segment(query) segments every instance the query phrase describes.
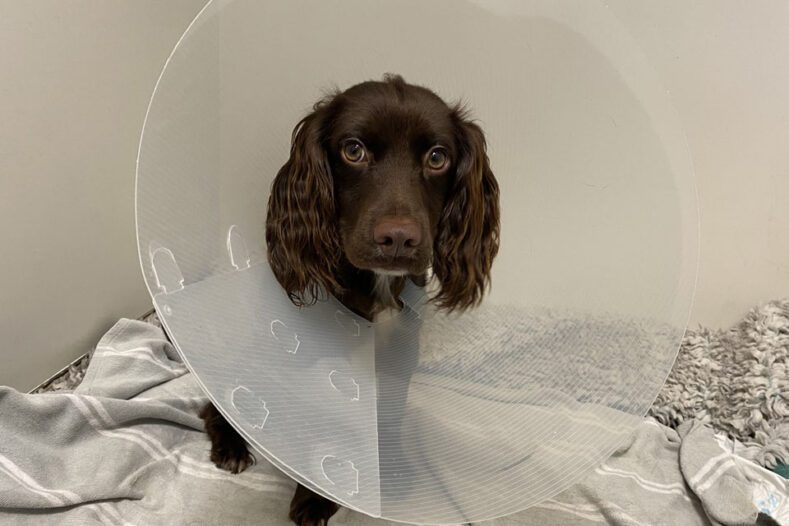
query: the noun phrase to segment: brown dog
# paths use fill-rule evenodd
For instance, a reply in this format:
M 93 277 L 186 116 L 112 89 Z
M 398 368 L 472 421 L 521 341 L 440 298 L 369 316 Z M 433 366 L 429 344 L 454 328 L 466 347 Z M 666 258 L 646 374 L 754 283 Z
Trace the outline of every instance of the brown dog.
M 266 228 L 269 262 L 275 276 L 296 306 L 313 304 L 319 297 L 331 294 L 356 313 L 370 320 L 383 309 L 400 307 L 398 297 L 407 279 L 424 286 L 430 268 L 438 286 L 432 301 L 442 310 L 463 310 L 479 303 L 488 285 L 491 267 L 499 244 L 499 188 L 489 165 L 483 132 L 458 105 L 450 106 L 430 90 L 408 84 L 400 76 L 386 76 L 383 81 L 367 81 L 324 99 L 294 128 L 290 158 L 277 174 L 270 197 Z M 210 404 L 200 412 L 212 443 L 211 459 L 219 467 L 238 473 L 254 461 L 243 439 Z M 339 506 L 299 485 L 291 504 L 290 517 L 298 526 L 324 526 Z

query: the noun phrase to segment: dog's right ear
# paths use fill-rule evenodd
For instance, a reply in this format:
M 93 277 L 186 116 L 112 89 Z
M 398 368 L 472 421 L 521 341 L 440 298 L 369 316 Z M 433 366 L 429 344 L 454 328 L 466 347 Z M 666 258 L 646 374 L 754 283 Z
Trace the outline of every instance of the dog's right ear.
M 457 310 L 461 311 L 478 305 L 489 286 L 492 265 L 499 249 L 500 220 L 499 186 L 489 164 L 485 137 L 481 128 L 469 119 L 467 113 L 458 105 L 453 112 L 460 155 L 455 170 L 455 179 L 439 223 L 439 234 L 435 240 L 433 271 L 442 286 L 433 299 L 438 306 L 449 311 Z
M 269 200 L 266 227 L 266 238 L 269 263 L 277 279 L 295 305 L 300 306 L 312 304 L 327 293 L 336 294 L 342 290 L 336 279 L 341 253 L 337 223 L 334 188 L 329 161 L 323 143 L 323 138 L 328 126 L 327 107 L 329 101 L 323 101 L 315 106 L 314 111 L 299 122 L 293 130 L 289 159 L 279 171 L 273 183 Z

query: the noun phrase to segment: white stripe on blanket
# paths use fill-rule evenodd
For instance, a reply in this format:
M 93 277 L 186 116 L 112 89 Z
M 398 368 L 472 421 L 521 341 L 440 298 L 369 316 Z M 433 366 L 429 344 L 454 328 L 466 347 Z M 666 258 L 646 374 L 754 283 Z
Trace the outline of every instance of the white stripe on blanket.
M 177 374 L 183 374 L 187 371 L 186 367 L 177 363 L 175 367 L 171 367 L 164 363 L 158 361 L 156 356 L 152 350 L 144 348 L 138 348 L 122 351 L 116 350 L 110 347 L 102 346 L 95 349 L 104 356 L 112 356 L 145 361 L 165 370 Z
M 75 504 L 80 502 L 81 498 L 76 494 L 67 490 L 49 489 L 44 487 L 35 480 L 7 457 L 0 455 L 0 468 L 10 477 L 30 491 L 39 495 L 45 498 L 55 505 Z
M 103 409 L 99 401 L 93 397 L 68 394 L 69 398 L 98 433 L 106 437 L 129 441 L 139 446 L 155 460 L 169 462 L 175 467 L 176 471 L 189 475 L 206 479 L 221 480 L 249 488 L 256 491 L 267 492 L 292 491 L 292 485 L 287 478 L 254 473 L 231 474 L 218 469 L 213 464 L 196 460 L 184 454 L 179 449 L 169 450 L 153 436 L 137 429 L 125 428 L 121 430 L 111 431 L 104 427 L 114 428 L 118 426 Z M 90 403 L 98 413 L 104 412 L 109 419 L 104 425 L 100 422 L 85 402 Z
M 669 494 L 676 494 L 690 502 L 690 498 L 687 494 L 684 485 L 680 483 L 662 484 L 644 479 L 637 473 L 629 471 L 615 469 L 604 464 L 594 470 L 599 474 L 603 476 L 616 476 L 633 480 L 639 487 L 654 493 Z

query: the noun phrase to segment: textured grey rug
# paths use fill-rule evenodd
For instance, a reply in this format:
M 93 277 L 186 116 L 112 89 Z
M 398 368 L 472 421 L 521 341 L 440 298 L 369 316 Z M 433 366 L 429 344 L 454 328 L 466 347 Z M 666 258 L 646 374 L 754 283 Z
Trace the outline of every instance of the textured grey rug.
M 789 299 L 771 302 L 751 310 L 739 324 L 728 330 L 688 329 L 670 375 L 648 414 L 665 425 L 675 428 L 685 420 L 696 419 L 709 423 L 713 428 L 743 443 L 746 449 L 738 453 L 768 468 L 789 461 Z M 41 392 L 73 389 L 81 381 L 90 359 L 89 353 L 72 364 L 54 379 L 37 390 Z M 148 322 L 160 324 L 154 313 L 143 318 Z
M 751 310 L 739 324 L 728 330 L 712 330 L 704 328 L 686 331 L 680 352 L 667 381 L 653 405 L 649 414 L 665 425 L 675 427 L 684 420 L 697 419 L 708 422 L 716 429 L 744 443 L 748 449 L 739 453 L 766 467 L 773 467 L 780 462 L 789 463 L 789 299 L 771 302 Z

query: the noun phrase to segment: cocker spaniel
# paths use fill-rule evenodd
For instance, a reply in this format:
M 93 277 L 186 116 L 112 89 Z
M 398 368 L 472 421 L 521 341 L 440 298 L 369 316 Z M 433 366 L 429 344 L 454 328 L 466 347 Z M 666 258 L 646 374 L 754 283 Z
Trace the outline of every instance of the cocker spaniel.
M 275 178 L 269 202 L 266 229 L 268 257 L 273 273 L 294 304 L 306 307 L 329 293 L 362 317 L 371 320 L 382 310 L 401 307 L 398 298 L 407 280 L 425 287 L 429 276 L 436 286 L 431 300 L 440 310 L 459 311 L 478 305 L 489 284 L 491 267 L 499 246 L 499 187 L 489 165 L 484 134 L 460 105 L 449 105 L 429 89 L 406 83 L 400 76 L 388 75 L 381 81 L 363 82 L 321 100 L 294 128 L 289 158 Z M 255 461 L 242 438 L 209 403 L 200 413 L 212 443 L 211 460 L 219 467 L 237 473 Z M 298 526 L 324 526 L 339 506 L 299 484 L 291 504 L 290 517 Z

